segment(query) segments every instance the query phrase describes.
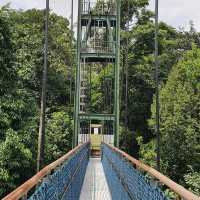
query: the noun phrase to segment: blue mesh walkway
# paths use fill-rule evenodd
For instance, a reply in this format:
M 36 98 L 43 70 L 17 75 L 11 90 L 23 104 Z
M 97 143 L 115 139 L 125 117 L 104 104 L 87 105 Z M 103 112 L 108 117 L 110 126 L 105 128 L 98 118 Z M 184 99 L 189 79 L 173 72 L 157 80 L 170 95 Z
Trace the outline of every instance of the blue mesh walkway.
M 81 192 L 80 199 L 81 200 L 111 200 L 111 197 L 108 185 L 106 181 L 106 179 L 101 161 L 101 159 L 99 158 L 90 158 L 87 169 L 84 181 Z
M 180 199 L 191 200 L 200 200 L 199 197 L 174 182 L 167 177 L 150 167 L 131 157 L 127 154 L 108 144 L 103 143 L 101 150 L 101 158 L 89 158 L 90 154 L 90 147 L 89 142 L 78 146 L 62 157 L 44 168 L 34 176 L 19 187 L 14 191 L 7 195 L 3 200 L 27 199 L 32 200 L 112 200 L 169 200 L 165 192 L 164 184 L 169 187 L 170 190 L 175 192 Z M 32 190 L 35 192 L 29 197 L 28 192 Z

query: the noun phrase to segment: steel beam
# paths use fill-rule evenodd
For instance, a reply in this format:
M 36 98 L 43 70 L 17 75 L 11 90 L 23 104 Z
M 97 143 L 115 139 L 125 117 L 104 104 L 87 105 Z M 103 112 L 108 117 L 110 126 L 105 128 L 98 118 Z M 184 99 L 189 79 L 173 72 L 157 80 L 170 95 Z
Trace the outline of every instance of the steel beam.
M 94 120 L 105 121 L 110 121 L 108 120 L 113 121 L 115 120 L 115 115 L 113 114 L 99 114 L 92 113 L 88 114 L 79 114 L 79 119 L 82 120 Z
M 74 147 L 77 146 L 78 142 L 78 138 L 79 128 L 79 120 L 78 116 L 80 108 L 80 77 L 81 59 L 80 55 L 81 43 L 81 0 L 79 0 L 78 3 L 78 20 L 77 37 L 77 61 L 76 76 L 76 80 L 75 99 L 75 103 L 74 120 L 74 135 L 73 139 Z
M 116 33 L 117 37 L 116 54 L 116 58 L 115 75 L 115 85 L 114 106 L 114 111 L 116 120 L 115 121 L 114 127 L 115 139 L 114 143 L 116 147 L 119 147 L 119 113 L 119 94 L 119 81 L 120 63 L 120 23 L 121 17 L 120 19 L 121 7 L 121 0 L 116 0 L 117 4 L 117 20 Z

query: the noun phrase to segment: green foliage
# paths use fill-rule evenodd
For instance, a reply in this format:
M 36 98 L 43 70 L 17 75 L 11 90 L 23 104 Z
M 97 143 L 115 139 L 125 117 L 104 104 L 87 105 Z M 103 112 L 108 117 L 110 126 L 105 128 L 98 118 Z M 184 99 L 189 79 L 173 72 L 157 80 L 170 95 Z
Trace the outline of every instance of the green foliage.
M 71 150 L 72 138 L 72 131 L 73 129 L 72 124 L 72 120 L 68 114 L 67 112 L 63 111 L 52 112 L 50 119 L 49 117 L 46 128 L 46 153 L 45 151 L 46 158 L 46 162 L 49 163 L 56 160 L 60 157 L 64 155 L 70 148 Z
M 99 113 L 103 113 L 101 112 L 108 113 L 112 113 L 113 107 L 112 108 L 113 98 L 113 86 L 114 82 L 113 77 L 113 67 L 112 63 L 107 65 L 102 66 L 104 67 L 97 65 L 93 67 L 97 68 L 91 72 L 91 110 L 94 114 L 95 112 Z
M 141 136 L 137 138 L 137 141 L 140 147 L 140 156 L 141 160 L 145 162 L 145 164 L 149 164 L 147 165 L 154 167 L 152 168 L 156 168 L 156 144 L 154 140 L 153 140 L 146 144 L 143 143 L 143 139 Z
M 124 66 L 126 62 L 128 66 L 128 128 L 133 136 L 131 141 L 123 148 L 128 149 L 136 148 L 139 151 L 138 145 L 134 146 L 136 142 L 136 137 L 142 136 L 145 144 L 152 138 L 152 133 L 148 125 L 148 120 L 151 116 L 151 106 L 153 99 L 153 95 L 155 91 L 154 68 L 154 23 L 152 18 L 153 14 L 149 11 L 143 7 L 142 12 L 138 13 L 136 22 L 132 29 L 128 32 L 123 32 L 122 36 L 123 44 L 125 45 L 122 54 L 122 63 Z M 178 47 L 177 43 L 178 39 L 178 33 L 171 27 L 161 22 L 159 25 L 160 30 L 159 33 L 159 50 L 160 54 L 159 58 L 160 64 L 160 81 L 165 82 L 173 65 L 178 60 L 174 58 L 177 57 Z M 124 101 L 125 97 L 125 93 L 123 91 L 125 91 L 125 66 L 122 71 L 123 75 L 122 84 L 122 97 L 121 118 L 124 123 L 125 120 L 125 105 Z M 133 154 L 136 158 L 138 156 L 138 152 Z
M 0 120 L 1 126 L 0 130 L 4 132 L 5 130 L 10 128 L 11 127 L 15 130 L 17 130 L 21 128 L 29 119 L 36 111 L 36 105 L 32 96 L 32 95 L 25 90 L 21 89 L 15 88 L 16 90 L 9 94 L 6 94 L 0 98 L 0 111 L 1 109 L 0 116 Z M 3 134 L 0 136 L 3 137 Z
M 19 64 L 18 69 L 17 67 L 18 74 L 23 83 L 25 87 L 27 87 L 32 90 L 38 101 L 40 100 L 41 86 L 41 79 L 43 63 L 43 55 L 44 33 L 44 13 L 45 12 L 33 9 L 25 12 L 16 12 L 11 16 L 13 21 L 15 21 L 14 26 L 15 30 L 14 35 L 14 40 L 16 45 L 17 51 L 17 57 Z M 48 95 L 48 99 L 47 104 L 54 105 L 56 106 L 60 104 L 64 105 L 68 101 L 69 103 L 69 82 L 67 78 L 70 74 L 70 69 L 74 58 L 72 54 L 73 46 L 73 39 L 70 31 L 68 27 L 69 24 L 67 20 L 54 14 L 50 14 L 49 35 L 49 56 L 48 79 L 47 85 Z
M 124 151 L 131 155 L 133 155 L 136 157 L 140 156 L 138 154 L 138 149 L 139 147 L 137 141 L 135 140 L 136 136 L 135 134 L 134 134 L 129 130 L 124 127 L 121 127 L 120 134 L 120 139 L 121 137 L 120 144 L 120 148 Z
M 163 172 L 171 177 L 176 181 L 187 186 L 184 180 L 184 174 L 188 174 L 188 166 L 193 162 L 192 167 L 194 167 L 195 171 L 199 172 L 199 142 L 199 111 L 199 90 L 196 84 L 199 79 L 199 62 L 197 58 L 199 55 L 197 48 L 186 56 L 184 53 L 192 48 L 192 42 L 199 46 L 198 36 L 200 35 L 195 30 L 192 24 L 189 32 L 183 30 L 178 31 L 164 23 L 160 21 L 159 26 L 159 56 L 160 72 L 159 77 L 160 85 L 165 87 L 161 91 L 161 118 L 163 141 L 161 149 L 162 149 L 161 167 Z M 154 167 L 156 166 L 156 144 L 154 132 L 155 122 L 155 102 L 153 102 L 153 98 L 155 91 L 155 82 L 154 75 L 155 71 L 154 64 L 154 28 L 153 13 L 149 11 L 144 7 L 138 7 L 136 12 L 133 14 L 134 18 L 134 22 L 130 31 L 122 31 L 122 44 L 121 63 L 123 64 L 122 79 L 121 126 L 122 124 L 121 140 L 120 144 L 123 149 L 135 157 L 140 157 L 146 163 Z M 126 62 L 128 66 L 128 127 L 125 128 L 125 104 L 125 66 Z M 179 70 L 175 70 L 178 61 L 178 66 L 187 66 L 187 72 L 181 73 L 186 69 Z M 128 12 L 127 1 L 123 1 L 124 8 L 122 4 L 123 12 Z M 151 117 L 151 105 L 153 103 L 153 118 L 148 122 Z M 176 74 L 184 82 L 179 82 L 178 77 L 175 82 Z M 193 55 L 195 50 L 197 54 L 196 57 Z M 191 83 L 192 80 L 197 82 Z M 188 82 L 186 87 L 185 82 Z M 142 1 L 137 2 L 142 3 Z
M 199 172 L 200 168 L 200 159 L 199 155 L 200 151 L 200 123 L 199 125 L 200 118 L 199 114 L 200 108 L 200 82 L 199 84 L 200 76 L 200 50 L 195 46 L 193 46 L 193 49 L 184 54 L 183 58 L 173 68 L 169 76 L 168 80 L 166 84 L 161 90 L 160 98 L 161 106 L 161 134 L 162 138 L 161 151 L 161 155 L 162 159 L 166 166 L 166 173 L 175 180 L 179 182 L 179 183 L 183 183 L 184 179 L 184 175 L 186 175 L 188 171 L 190 165 L 194 171 Z M 152 108 L 153 116 L 152 121 L 150 121 L 150 125 L 154 125 L 155 117 L 155 101 Z M 188 183 L 190 175 L 186 179 Z
M 189 189 L 195 193 L 195 194 L 200 195 L 200 174 L 199 172 L 195 172 L 193 171 L 189 173 L 184 176 L 185 181 Z
M 4 95 L 7 92 L 13 87 L 16 82 L 16 75 L 15 62 L 14 64 L 15 59 L 14 52 L 15 54 L 14 48 L 14 44 L 13 44 L 11 36 L 12 34 L 10 18 L 8 8 L 9 7 L 5 6 L 0 9 L 0 67 L 0 96 Z M 12 82 L 9 81 L 12 80 Z
M 1 182 L 0 196 L 4 196 L 7 193 L 21 184 L 35 173 L 37 149 L 37 138 L 39 117 L 41 86 L 41 81 L 43 65 L 44 24 L 44 11 L 38 10 L 18 11 L 12 10 L 7 6 L 0 9 L 0 89 L 0 134 L 0 184 Z M 46 164 L 56 159 L 67 152 L 71 147 L 71 136 L 72 132 L 71 117 L 71 108 L 63 109 L 63 106 L 69 102 L 69 82 L 70 68 L 74 61 L 74 56 L 69 49 L 73 49 L 73 38 L 71 32 L 68 27 L 69 21 L 52 13 L 50 16 L 49 33 L 49 58 L 47 91 L 47 123 L 47 131 L 46 162 Z
M 5 193 L 9 190 L 13 189 L 17 186 L 28 177 L 31 175 L 30 167 L 32 163 L 32 155 L 31 151 L 27 148 L 25 146 L 23 143 L 21 138 L 16 134 L 18 133 L 10 129 L 6 132 L 6 139 L 5 141 L 0 143 L 0 180 L 1 184 L 0 193 L 1 196 L 6 194 Z
M 1 186 L 0 196 L 4 195 L 34 174 L 37 149 L 37 141 L 41 88 L 41 81 L 43 65 L 44 23 L 44 11 L 33 9 L 25 12 L 12 10 L 7 6 L 0 9 L 0 111 L 0 179 Z M 192 50 L 184 54 L 184 51 L 192 49 L 192 43 L 199 45 L 199 33 L 196 33 L 192 24 L 190 32 L 178 31 L 164 23 L 160 22 L 159 27 L 159 53 L 161 93 L 161 127 L 162 141 L 161 154 L 162 158 L 161 163 L 163 172 L 182 184 L 199 194 L 200 140 L 199 136 L 200 128 L 200 101 L 200 87 L 199 83 L 200 77 L 200 50 L 194 46 Z M 122 73 L 121 130 L 121 148 L 136 157 L 140 157 L 147 163 L 155 167 L 156 147 L 154 138 L 155 114 L 155 103 L 153 97 L 155 92 L 154 75 L 154 28 L 153 13 L 146 8 L 149 0 L 123 0 L 122 5 L 121 26 L 124 30 L 129 21 L 131 25 L 129 31 L 121 31 L 123 49 L 121 53 L 123 68 Z M 69 100 L 69 80 L 71 73 L 71 68 L 75 57 L 71 49 L 74 49 L 74 39 L 69 28 L 69 21 L 52 13 L 51 12 L 49 28 L 49 53 L 48 70 L 46 124 L 46 135 L 45 162 L 49 163 L 66 153 L 71 148 L 72 130 L 72 108 L 65 107 Z M 113 105 L 106 105 L 106 98 L 106 88 L 113 89 L 112 65 L 107 65 L 102 69 L 98 69 L 92 74 L 91 103 L 91 112 L 99 111 L 110 112 Z M 128 63 L 128 127 L 125 127 L 125 69 L 125 63 Z M 153 118 L 148 122 L 151 117 L 151 102 Z
M 127 23 L 131 21 L 131 23 L 134 18 L 136 18 L 137 20 L 139 13 L 140 15 L 140 12 L 144 7 L 148 5 L 149 0 L 124 0 L 122 1 L 121 2 L 121 25 L 123 29 Z

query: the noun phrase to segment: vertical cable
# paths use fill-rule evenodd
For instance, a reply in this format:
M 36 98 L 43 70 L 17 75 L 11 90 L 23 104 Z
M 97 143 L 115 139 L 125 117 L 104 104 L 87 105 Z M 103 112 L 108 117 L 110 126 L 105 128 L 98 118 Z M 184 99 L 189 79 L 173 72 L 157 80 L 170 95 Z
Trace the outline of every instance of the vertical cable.
M 115 101 L 114 99 L 115 103 L 114 109 L 115 113 L 115 146 L 118 147 L 119 147 L 119 120 L 120 110 L 119 105 L 120 107 L 119 94 L 119 83 L 120 65 L 120 23 L 121 17 L 120 19 L 121 7 L 121 0 L 118 0 L 116 1 L 117 5 L 117 16 L 116 33 L 116 44 L 117 42 L 116 55 L 115 78 Z
M 75 90 L 75 94 L 74 114 L 74 130 L 73 141 L 74 147 L 78 144 L 77 141 L 79 130 L 80 123 L 79 122 L 79 118 L 80 104 L 80 73 L 81 57 L 80 53 L 81 49 L 81 37 L 82 33 L 81 26 L 81 12 L 82 14 L 81 0 L 78 0 L 78 15 L 77 32 L 77 64 L 76 69 Z
M 125 57 L 126 55 L 125 62 L 125 138 L 124 140 L 126 141 L 124 141 L 126 145 L 127 140 L 128 126 L 128 52 L 129 38 L 127 38 L 126 41 L 126 51 L 125 49 L 126 54 Z M 128 0 L 128 19 L 127 32 L 129 32 L 129 21 L 130 5 Z
M 110 109 L 109 110 L 111 114 L 113 111 L 112 105 L 113 93 L 113 77 L 112 79 L 113 74 L 111 74 L 110 84 L 110 88 L 109 93 L 110 91 L 109 101 Z
M 48 53 L 48 32 L 49 14 L 49 0 L 46 0 L 46 8 L 45 31 L 45 39 L 44 58 L 44 66 L 43 71 L 42 86 L 42 90 L 41 105 L 40 122 L 38 140 L 38 146 L 37 165 L 37 171 L 39 171 L 43 165 L 44 163 L 44 156 L 45 138 L 45 120 L 46 102 L 46 89 L 47 75 L 47 71 Z
M 70 94 L 69 99 L 70 107 L 73 103 L 72 96 L 73 96 L 72 91 L 72 87 L 73 77 L 72 79 L 73 73 L 73 63 L 71 63 L 70 74 Z M 75 3 L 73 1 L 75 0 L 71 0 L 71 37 L 73 37 L 73 8 L 74 10 L 73 6 L 74 7 L 73 3 Z M 75 139 L 72 139 L 72 147 L 73 149 L 73 145 L 74 141 L 73 140 Z
M 73 64 L 71 64 L 70 75 L 70 106 L 72 103 L 72 84 L 73 78 L 72 80 L 73 72 Z M 74 3 L 73 5 L 74 1 L 73 3 L 74 0 L 71 0 L 71 37 L 73 37 L 73 15 Z
M 157 145 L 157 169 L 160 170 L 160 110 L 159 93 L 159 68 L 158 51 L 158 35 L 159 31 L 158 16 L 158 0 L 155 0 L 155 70 L 156 88 L 156 127 Z
M 71 0 L 71 30 L 73 33 L 73 18 L 74 4 L 74 0 Z
M 91 75 L 92 68 L 92 64 L 89 65 L 89 71 L 90 69 L 89 73 L 89 77 L 90 81 L 89 79 L 90 85 L 89 97 L 90 95 L 89 99 L 90 97 L 90 111 L 89 109 L 90 113 L 92 109 L 92 80 L 91 82 L 92 78 L 92 73 Z

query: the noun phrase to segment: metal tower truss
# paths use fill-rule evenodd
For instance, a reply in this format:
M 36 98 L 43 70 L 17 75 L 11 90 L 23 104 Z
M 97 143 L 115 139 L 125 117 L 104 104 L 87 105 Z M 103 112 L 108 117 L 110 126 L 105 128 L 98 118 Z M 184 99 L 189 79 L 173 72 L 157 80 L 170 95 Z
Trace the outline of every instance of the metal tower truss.
M 102 126 L 102 142 L 107 134 L 111 138 L 108 142 L 118 147 L 119 141 L 119 85 L 120 51 L 120 0 L 96 0 L 92 1 L 88 0 L 79 0 L 78 17 L 77 42 L 77 58 L 76 81 L 75 111 L 74 122 L 74 146 L 89 139 L 89 136 L 91 132 L 91 127 L 98 124 Z

